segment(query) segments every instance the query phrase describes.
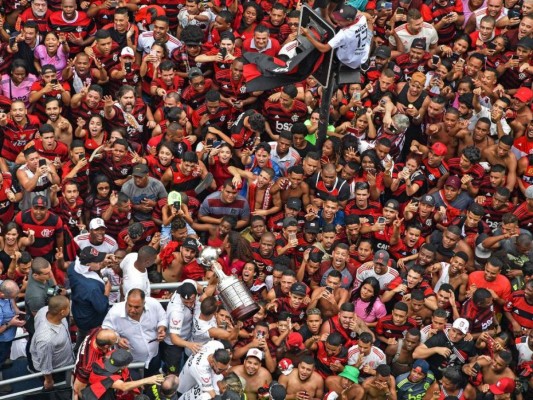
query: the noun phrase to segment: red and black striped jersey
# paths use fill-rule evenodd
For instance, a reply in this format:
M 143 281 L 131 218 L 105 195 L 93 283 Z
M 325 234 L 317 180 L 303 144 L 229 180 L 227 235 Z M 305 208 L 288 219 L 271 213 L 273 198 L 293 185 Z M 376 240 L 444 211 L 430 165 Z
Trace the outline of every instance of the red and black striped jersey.
M 205 103 L 205 97 L 208 91 L 212 89 L 213 85 L 213 81 L 206 77 L 205 82 L 204 91 L 200 93 L 200 92 L 196 91 L 194 87 L 190 85 L 183 90 L 182 99 L 183 102 L 194 109 L 198 108 Z
M 356 204 L 356 200 L 352 198 L 347 204 L 344 209 L 345 215 L 357 215 L 361 217 L 368 218 L 370 222 L 372 222 L 382 215 L 382 207 L 379 202 L 375 201 L 368 200 L 367 207 L 364 209 L 360 209 Z
M 119 107 L 115 104 L 113 107 L 115 114 L 111 120 L 107 120 L 108 124 L 112 129 L 119 128 L 124 128 L 126 131 L 126 139 L 130 142 L 141 144 L 141 138 L 144 131 L 144 125 L 148 122 L 147 115 L 147 107 L 141 98 L 137 98 L 131 113 L 126 113 Z M 131 121 L 127 120 L 128 115 L 134 116 Z
M 89 164 L 78 171 L 75 176 L 68 179 L 77 184 L 80 194 L 80 196 L 85 197 L 88 191 L 89 177 Z M 75 167 L 74 163 L 70 159 L 68 161 L 62 164 L 61 175 L 64 181 L 64 177 L 68 175 Z
M 531 87 L 533 79 L 533 75 L 527 72 L 527 70 L 522 71 L 517 67 L 515 68 L 510 68 L 506 69 L 504 74 L 503 74 L 498 78 L 498 82 L 506 89 L 517 89 L 521 87 Z M 514 52 L 509 52 L 505 54 L 509 60 L 513 56 Z M 529 62 L 529 63 L 531 67 L 531 62 Z
M 291 32 L 289 25 L 285 21 L 279 26 L 273 25 L 269 17 L 261 22 L 261 25 L 266 26 L 269 30 L 269 37 L 276 39 L 281 44 L 283 44 Z
M 85 119 L 86 123 L 85 127 L 87 127 L 90 119 L 92 115 L 98 114 L 104 116 L 103 106 L 103 102 L 100 102 L 97 106 L 93 108 L 89 108 L 89 106 L 82 100 L 79 107 L 73 108 L 71 106 L 69 116 L 67 117 L 73 126 L 77 126 L 77 119 L 80 118 Z
M 13 185 L 11 173 L 2 173 L 2 183 L 0 186 L 0 221 L 4 226 L 13 220 L 15 208 L 15 204 L 10 201 L 7 196 L 6 192 L 9 188 L 15 194 L 20 192 L 17 187 L 17 185 Z M 7 270 L 4 265 L 4 270 L 8 271 Z
M 442 161 L 438 167 L 433 167 L 429 165 L 427 157 L 422 162 L 420 168 L 424 173 L 427 179 L 428 189 L 432 189 L 436 187 L 440 178 L 448 173 L 448 166 L 446 162 Z
M 92 194 L 90 194 L 85 200 L 85 210 L 88 211 L 90 215 L 89 220 L 96 218 L 101 218 L 103 213 L 110 205 L 109 198 L 100 198 Z M 105 232 L 108 234 L 110 232 Z M 106 225 L 107 227 L 107 220 Z
M 157 157 L 150 154 L 145 157 L 146 162 L 149 169 L 149 175 L 154 178 L 161 180 L 163 173 L 171 166 L 167 165 L 167 166 L 163 165 Z
M 526 299 L 524 290 L 520 290 L 512 293 L 508 301 L 504 307 L 504 311 L 509 312 L 520 326 L 529 329 L 533 329 L 533 304 L 528 303 Z
M 167 94 L 173 92 L 177 92 L 175 93 L 181 94 L 183 90 L 185 79 L 176 74 L 170 84 L 166 84 L 163 79 L 159 78 L 151 81 L 151 87 L 161 88 L 165 90 Z M 153 96 L 154 104 L 154 108 L 163 107 L 163 98 L 158 96 Z
M 148 0 L 141 3 L 144 4 L 155 4 L 161 7 L 165 10 L 165 14 L 169 20 L 169 29 L 172 31 L 176 31 L 178 27 L 179 22 L 178 21 L 178 15 L 181 10 L 185 5 L 185 0 Z
M 15 221 L 20 228 L 24 231 L 33 230 L 35 239 L 34 243 L 26 249 L 32 257 L 42 257 L 51 262 L 53 262 L 56 248 L 56 242 L 55 237 L 58 235 L 62 235 L 64 231 L 64 225 L 60 217 L 48 210 L 43 220 L 37 222 L 33 217 L 31 209 L 22 212 L 18 213 L 15 217 Z
M 133 168 L 132 157 L 130 153 L 126 153 L 122 160 L 115 162 L 112 155 L 111 151 L 107 151 L 109 152 L 105 152 L 103 158 L 99 160 L 95 158 L 93 162 L 95 165 L 95 172 L 98 171 L 105 175 L 110 179 L 112 188 L 120 190 L 120 188 L 115 182 L 116 180 L 120 180 L 128 177 L 131 173 Z
M 152 239 L 154 234 L 160 230 L 158 228 L 153 221 L 142 221 L 138 223 L 143 225 L 143 233 L 139 239 L 134 242 L 133 252 L 136 252 L 140 250 L 140 248 L 150 243 Z M 124 239 L 128 234 L 128 228 L 126 227 L 119 232 L 117 241 L 120 249 L 126 249 L 128 246 Z
M 477 307 L 474 303 L 470 297 L 463 304 L 461 313 L 461 317 L 462 317 L 470 321 L 470 333 L 480 333 L 487 330 L 491 329 L 497 322 L 495 318 L 494 306 L 491 303 L 491 306 L 484 309 Z
M 22 27 L 28 22 L 32 21 L 37 24 L 39 33 L 43 35 L 50 31 L 50 28 L 48 22 L 50 16 L 52 12 L 49 8 L 43 17 L 39 17 L 35 16 L 31 7 L 29 7 L 22 12 L 17 19 L 15 26 L 16 31 L 22 32 Z
M 330 366 L 335 363 L 340 363 L 343 365 L 347 365 L 348 359 L 348 350 L 346 347 L 342 346 L 339 354 L 335 355 L 329 355 L 326 349 L 325 345 L 326 341 L 318 341 L 317 344 L 318 347 L 315 360 L 316 371 L 320 374 L 323 379 L 325 379 L 329 376 L 337 375 L 331 370 Z
M 74 371 L 74 376 L 81 382 L 87 385 L 92 368 L 93 363 L 102 359 L 106 355 L 106 351 L 101 351 L 99 347 L 95 346 L 96 336 L 103 328 L 99 327 L 90 331 L 89 333 L 83 341 L 77 356 L 76 365 Z
M 228 122 L 231 118 L 231 111 L 229 107 L 224 103 L 220 102 L 220 105 L 217 110 L 214 114 L 209 113 L 207 109 L 207 105 L 205 103 L 196 110 L 192 111 L 191 122 L 194 128 L 198 128 L 200 125 L 200 121 L 204 115 L 208 115 L 208 119 L 203 126 L 212 126 L 226 133 L 228 129 Z
M 215 80 L 219 88 L 221 95 L 227 98 L 233 98 L 240 101 L 247 99 L 251 95 L 246 92 L 246 84 L 243 78 L 237 82 L 233 80 L 231 74 L 231 70 L 227 69 L 223 69 L 215 74 Z
M 6 159 L 6 160 L 14 162 L 19 153 L 23 150 L 27 143 L 34 139 L 35 135 L 37 134 L 40 123 L 38 116 L 28 114 L 26 117 L 28 121 L 22 126 L 17 124 L 8 116 L 6 126 L 0 128 L 0 130 L 3 134 L 3 138 L 2 149 L 0 155 Z
M 273 133 L 279 135 L 284 130 L 290 131 L 294 122 L 304 122 L 307 117 L 307 106 L 299 100 L 294 100 L 291 110 L 283 108 L 280 101 L 276 102 L 267 101 L 263 108 L 263 114 L 265 118 L 269 123 Z
M 105 233 L 117 240 L 119 234 L 124 228 L 128 226 L 132 218 L 132 214 L 130 211 L 122 213 L 115 210 L 114 209 L 111 216 L 105 223 L 107 228 Z
M 520 227 L 529 231 L 533 231 L 533 211 L 528 210 L 527 202 L 523 202 L 514 210 L 513 214 L 518 217 Z
M 284 210 L 279 212 L 279 213 L 275 214 L 268 219 L 268 228 L 271 232 L 276 233 L 281 232 L 283 225 L 283 221 L 286 217 Z M 299 229 L 302 230 L 305 223 L 305 213 L 299 212 L 296 218 L 298 225 Z
M 93 19 L 89 18 L 85 12 L 81 11 L 76 11 L 75 18 L 69 21 L 65 20 L 63 15 L 63 11 L 56 11 L 50 14 L 49 23 L 50 29 L 55 32 L 60 32 L 68 34 L 71 33 L 75 36 L 84 40 L 88 37 L 94 35 L 96 31 L 96 26 Z M 83 50 L 83 47 L 68 40 L 71 55 L 75 55 Z
M 251 247 L 252 253 L 255 263 L 258 267 L 259 270 L 267 275 L 272 275 L 274 262 L 272 259 L 278 255 L 275 249 L 270 257 L 263 257 L 260 253 L 259 249 L 260 245 L 258 242 L 250 243 Z
M 109 54 L 103 54 L 98 48 L 96 43 L 91 47 L 93 51 L 96 58 L 101 61 L 106 71 L 108 71 L 115 66 L 121 62 L 119 60 L 121 48 L 120 49 L 119 44 L 112 40 L 111 48 Z M 96 68 L 94 60 L 90 60 L 92 61 L 92 67 Z
M 485 170 L 480 164 L 476 164 L 472 165 L 468 171 L 463 171 L 460 166 L 460 162 L 461 158 L 456 156 L 456 158 L 452 158 L 448 160 L 449 171 L 450 175 L 455 175 L 461 178 L 466 175 L 470 175 L 473 179 L 471 184 L 476 187 L 480 187 L 480 185 L 485 174 Z
M 108 70 L 109 80 L 107 84 L 107 88 L 108 92 L 113 94 L 116 93 L 121 86 L 128 85 L 135 87 L 137 87 L 141 81 L 140 71 L 140 67 L 136 64 L 132 63 L 131 68 L 131 72 L 127 73 L 123 78 L 119 79 L 115 79 L 111 77 L 111 73 L 115 71 L 122 71 L 122 65 L 118 64 Z
M 212 63 L 214 68 L 215 76 L 215 81 L 217 81 L 216 77 L 219 72 L 228 70 L 229 72 L 232 63 L 233 63 L 232 59 L 220 62 L 216 61 Z M 217 47 L 213 48 L 203 54 L 211 56 L 217 55 L 220 51 L 219 46 L 217 41 Z M 242 56 L 242 52 L 240 48 L 236 47 L 234 48 L 233 57 L 238 58 Z M 213 28 L 212 34 L 217 31 Z
M 184 175 L 181 171 L 180 165 L 182 161 L 179 161 L 171 166 L 172 172 L 172 180 L 171 189 L 172 191 L 185 192 L 189 196 L 196 197 L 194 190 L 202 180 L 200 165 L 189 175 Z
M 419 62 L 415 63 L 411 62 L 409 53 L 402 54 L 395 59 L 396 64 L 399 67 L 404 78 L 409 77 L 414 73 L 418 71 L 426 74 L 430 70 L 427 64 L 428 60 L 431 58 L 431 54 L 429 52 L 425 52 L 422 58 Z
M 75 236 L 79 235 L 80 231 L 78 224 L 82 222 L 83 210 L 84 206 L 84 202 L 81 196 L 79 196 L 72 207 L 67 203 L 64 197 L 60 197 L 58 205 L 50 210 L 60 217 L 63 222 L 64 226 L 68 227 L 72 235 Z
M 406 332 L 410 329 L 419 327 L 415 319 L 408 318 L 406 322 L 401 325 L 395 325 L 393 322 L 393 318 L 391 314 L 378 320 L 375 330 L 376 334 L 382 336 L 386 338 L 393 338 L 398 339 L 403 338 Z
M 447 1 L 445 6 L 442 6 L 435 1 L 430 2 L 429 4 L 423 2 L 420 8 L 424 21 L 429 23 L 435 25 L 445 17 L 449 13 L 455 12 L 459 15 L 463 15 L 463 7 L 462 0 L 450 0 L 452 1 Z M 455 23 L 450 23 L 438 30 L 439 44 L 447 44 L 451 42 L 455 36 L 456 32 Z
M 45 123 L 48 119 L 45 110 L 45 103 L 48 98 L 55 98 L 61 101 L 62 99 L 61 92 L 55 90 L 44 95 L 34 103 L 34 107 L 33 112 L 39 119 L 41 123 Z M 37 81 L 32 84 L 30 91 L 33 92 L 37 92 L 43 89 L 43 81 Z M 62 82 L 61 84 L 66 91 L 70 92 L 71 88 L 69 82 Z
M 0 60 L 1 58 L 0 67 L 0 75 L 8 74 L 10 72 L 11 64 L 12 61 L 14 57 L 14 54 L 8 52 L 7 49 L 9 45 L 8 43 L 0 43 Z
M 63 143 L 59 141 L 56 141 L 56 147 L 52 150 L 46 150 L 43 146 L 42 139 L 39 138 L 34 140 L 34 146 L 37 151 L 41 157 L 45 158 L 53 162 L 58 156 L 62 164 L 66 162 L 69 158 L 69 151 L 67 146 Z

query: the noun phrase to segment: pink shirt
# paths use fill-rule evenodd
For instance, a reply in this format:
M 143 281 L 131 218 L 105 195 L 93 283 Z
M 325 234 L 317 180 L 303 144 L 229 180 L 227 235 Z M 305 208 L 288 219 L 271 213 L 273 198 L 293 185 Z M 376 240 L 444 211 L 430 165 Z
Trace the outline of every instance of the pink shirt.
M 27 108 L 30 106 L 29 100 L 29 96 L 31 89 L 33 83 L 38 80 L 36 76 L 32 74 L 28 74 L 28 75 L 17 87 L 13 82 L 9 74 L 5 74 L 1 76 L 0 87 L 0 95 L 3 95 L 11 99 L 12 101 L 19 100 L 23 101 Z
M 387 313 L 386 308 L 379 298 L 377 298 L 373 305 L 371 312 L 367 316 L 366 310 L 370 302 L 366 302 L 360 299 L 354 301 L 356 315 L 365 322 L 370 323 L 374 322 L 388 314 Z
M 34 53 L 35 58 L 39 60 L 41 66 L 48 64 L 54 65 L 57 71 L 57 79 L 62 80 L 61 75 L 62 70 L 67 66 L 68 57 L 68 53 L 65 53 L 62 45 L 59 46 L 57 52 L 55 56 L 49 56 L 47 52 L 46 47 L 43 43 L 35 48 Z

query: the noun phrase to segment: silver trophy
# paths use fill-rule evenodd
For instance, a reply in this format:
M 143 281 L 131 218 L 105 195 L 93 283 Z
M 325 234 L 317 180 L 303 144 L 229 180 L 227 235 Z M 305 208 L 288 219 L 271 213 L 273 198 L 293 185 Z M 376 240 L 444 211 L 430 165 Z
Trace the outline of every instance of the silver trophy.
M 249 290 L 244 283 L 234 276 L 229 276 L 225 274 L 217 260 L 221 253 L 221 249 L 209 246 L 205 246 L 200 252 L 198 258 L 198 262 L 202 265 L 211 269 L 217 277 L 219 282 L 217 288 L 221 299 L 226 309 L 234 319 L 244 321 L 259 311 L 259 307 L 253 298 Z

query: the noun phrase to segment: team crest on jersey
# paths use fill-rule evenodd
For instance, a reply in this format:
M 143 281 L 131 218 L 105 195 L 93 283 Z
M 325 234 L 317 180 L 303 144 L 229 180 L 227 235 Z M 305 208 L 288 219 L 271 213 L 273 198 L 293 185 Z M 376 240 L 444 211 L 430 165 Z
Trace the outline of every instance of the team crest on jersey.
M 126 168 L 122 168 L 124 169 L 120 169 L 122 170 L 120 171 L 122 175 L 127 175 L 128 173 L 128 169 Z
M 245 93 L 246 91 L 246 87 L 244 85 L 240 88 L 239 92 L 240 90 L 240 93 Z
M 521 80 L 525 80 L 526 78 L 526 74 L 522 73 L 521 72 L 518 76 L 519 79 Z
M 149 235 L 146 239 L 146 242 L 150 242 L 152 238 L 151 234 L 150 237 Z
M 105 116 L 105 114 L 104 110 L 100 110 L 99 114 L 103 117 Z M 90 116 L 90 113 L 89 114 Z
M 115 63 L 118 59 L 118 54 L 114 54 L 113 57 L 113 61 L 115 61 Z
M 424 72 L 424 66 L 422 65 L 418 67 L 417 70 L 421 72 Z
M 145 117 L 144 114 L 142 114 L 142 113 L 138 115 L 137 119 L 140 123 L 141 122 L 143 121 Z
M 76 29 L 77 32 L 82 32 L 83 28 L 80 26 L 79 25 Z
M 52 236 L 54 233 L 54 229 L 43 229 L 41 232 L 41 236 L 47 238 L 52 237 Z
M 293 117 L 292 115 L 291 119 L 293 122 L 297 122 L 299 120 L 299 116 L 297 114 L 293 114 Z
M 133 77 L 133 79 L 132 79 L 134 83 L 137 83 L 139 80 L 139 78 L 137 74 L 136 73 Z
M 223 115 L 220 117 L 220 122 L 224 122 L 226 117 L 227 116 Z

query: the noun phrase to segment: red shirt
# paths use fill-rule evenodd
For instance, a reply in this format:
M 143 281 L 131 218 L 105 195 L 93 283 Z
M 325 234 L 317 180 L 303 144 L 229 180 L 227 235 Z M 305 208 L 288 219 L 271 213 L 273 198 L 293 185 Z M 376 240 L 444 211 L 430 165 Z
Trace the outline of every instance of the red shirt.
M 258 51 L 255 46 L 255 42 L 252 35 L 252 37 L 244 40 L 242 47 L 244 51 L 254 53 L 261 53 L 272 57 L 277 55 L 281 48 L 280 44 L 277 40 L 273 38 L 269 38 L 266 49 L 262 51 Z

